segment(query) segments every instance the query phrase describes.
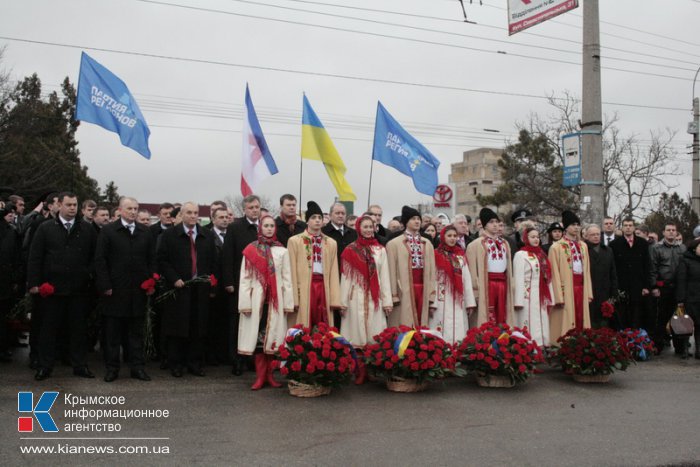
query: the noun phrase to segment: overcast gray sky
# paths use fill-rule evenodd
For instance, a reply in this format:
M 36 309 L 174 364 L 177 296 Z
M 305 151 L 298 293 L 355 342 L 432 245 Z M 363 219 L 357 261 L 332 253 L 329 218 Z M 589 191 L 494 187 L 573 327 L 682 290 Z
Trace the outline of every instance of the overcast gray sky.
M 274 200 L 287 191 L 299 195 L 302 92 L 306 93 L 348 168 L 347 178 L 358 198 L 356 212 L 366 207 L 376 104 L 378 100 L 441 161 L 440 180 L 446 183 L 451 164 L 461 160 L 463 151 L 483 146 L 501 147 L 515 136 L 515 122 L 525 120 L 531 112 L 552 113 L 542 96 L 569 90 L 580 97 L 582 7 L 509 38 L 505 0 L 485 0 L 483 5 L 465 3 L 471 24 L 463 23 L 458 0 L 165 0 L 156 3 L 139 0 L 1 0 L 0 37 L 77 46 L 69 47 L 0 39 L 7 48 L 3 65 L 17 80 L 36 71 L 49 92 L 54 90 L 66 75 L 77 84 L 81 49 L 122 78 L 136 97 L 150 127 L 151 161 L 120 145 L 118 136 L 90 123 L 81 125 L 77 134 L 82 160 L 101 185 L 114 179 L 121 194 L 134 196 L 142 202 L 194 200 L 203 203 L 239 192 L 242 112 L 246 81 L 280 173 L 264 182 L 260 193 Z M 690 138 L 685 129 L 691 118 L 692 79 L 700 61 L 700 40 L 696 37 L 700 6 L 697 0 L 604 0 L 600 1 L 603 113 L 617 113 L 623 134 L 637 134 L 644 145 L 651 131 L 667 127 L 678 132 L 674 145 L 683 175 L 677 182 L 682 195 L 690 192 Z M 402 204 L 429 201 L 414 190 L 411 180 L 386 166 L 375 164 L 371 201 L 384 205 L 386 215 L 397 215 Z M 327 207 L 336 194 L 321 164 L 305 160 L 303 200 L 313 199 Z M 189 61 L 140 56 L 135 53 L 199 60 Z M 418 83 L 422 86 L 393 84 L 387 81 Z

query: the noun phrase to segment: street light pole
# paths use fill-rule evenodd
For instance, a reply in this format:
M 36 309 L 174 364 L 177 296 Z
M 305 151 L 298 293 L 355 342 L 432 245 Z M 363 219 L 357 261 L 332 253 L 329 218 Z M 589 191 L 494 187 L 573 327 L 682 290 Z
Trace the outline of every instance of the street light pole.
M 700 136 L 699 132 L 700 122 L 700 105 L 699 100 L 695 95 L 695 84 L 700 70 L 700 66 L 694 76 L 692 93 L 693 97 L 693 120 L 689 125 L 688 132 L 693 134 L 692 159 L 692 176 L 691 199 L 691 206 L 695 213 L 700 215 Z

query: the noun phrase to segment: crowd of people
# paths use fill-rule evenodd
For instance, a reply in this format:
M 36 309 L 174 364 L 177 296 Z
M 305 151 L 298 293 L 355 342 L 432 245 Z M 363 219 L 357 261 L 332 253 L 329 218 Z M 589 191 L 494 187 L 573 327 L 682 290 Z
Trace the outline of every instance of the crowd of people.
M 575 212 L 566 211 L 542 233 L 531 211 L 517 208 L 512 217 L 513 235 L 505 235 L 505 224 L 496 212 L 484 207 L 473 225 L 471 217 L 457 214 L 450 224 L 408 206 L 384 228 L 381 205 L 372 205 L 360 216 L 348 216 L 343 203 L 333 203 L 327 214 L 313 201 L 308 202 L 302 221 L 294 195 L 281 196 L 278 216 L 273 218 L 254 194 L 242 199 L 242 216 L 234 219 L 233 210 L 220 200 L 210 204 L 210 223 L 202 226 L 197 203 L 160 204 L 155 223 L 134 197 L 122 197 L 114 210 L 64 192 L 51 194 L 31 212 L 25 214 L 24 198 L 13 194 L 0 207 L 0 314 L 6 318 L 28 292 L 32 304 L 29 338 L 29 364 L 37 381 L 49 378 L 59 359 L 72 366 L 75 377 L 95 378 L 87 363 L 88 352 L 97 348 L 103 353 L 105 382 L 118 380 L 122 363 L 127 363 L 132 378 L 148 381 L 147 354 L 177 378 L 188 372 L 203 377 L 207 365 L 230 365 L 233 376 L 253 368 L 257 374 L 252 389 L 278 385 L 273 376 L 273 357 L 291 326 L 325 323 L 335 326 L 360 354 L 385 327 L 402 325 L 430 327 L 451 344 L 463 339 L 468 329 L 488 321 L 526 327 L 539 346 L 548 347 L 570 330 L 590 327 L 645 328 L 652 337 L 659 353 L 672 342 L 676 353 L 687 358 L 689 341 L 669 337 L 667 325 L 678 305 L 682 304 L 700 329 L 700 238 L 683 245 L 675 223 L 666 223 L 660 240 L 630 217 L 623 220 L 618 233 L 611 217 L 584 227 Z M 0 344 L 3 360 L 11 361 L 15 335 L 3 326 Z M 367 372 L 359 364 L 356 383 L 363 383 Z M 695 358 L 700 359 L 700 351 L 695 344 Z M 604 312 L 613 304 L 614 314 Z

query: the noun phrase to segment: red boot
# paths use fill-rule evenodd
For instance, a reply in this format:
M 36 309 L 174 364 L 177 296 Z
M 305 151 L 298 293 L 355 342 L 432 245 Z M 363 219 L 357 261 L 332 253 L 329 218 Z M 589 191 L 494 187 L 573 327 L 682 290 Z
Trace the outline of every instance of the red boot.
M 278 388 L 282 386 L 282 384 L 278 382 L 274 379 L 273 372 L 274 366 L 273 368 L 273 363 L 274 359 L 272 355 L 265 354 L 266 360 L 266 381 L 271 387 Z
M 357 357 L 357 372 L 355 380 L 355 385 L 361 385 L 365 383 L 367 376 L 367 370 L 363 360 L 363 353 L 360 349 L 356 349 Z
M 255 361 L 256 379 L 254 383 L 251 387 L 252 390 L 258 390 L 264 387 L 266 377 L 267 367 L 267 362 L 265 354 L 261 353 L 256 353 L 254 357 Z

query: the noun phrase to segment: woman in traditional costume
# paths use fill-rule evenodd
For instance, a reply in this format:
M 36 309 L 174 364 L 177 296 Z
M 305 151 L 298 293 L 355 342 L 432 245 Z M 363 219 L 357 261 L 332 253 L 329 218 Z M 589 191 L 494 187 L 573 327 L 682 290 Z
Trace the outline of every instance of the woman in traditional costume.
M 255 355 L 256 380 L 250 389 L 259 390 L 267 383 L 274 388 L 282 385 L 273 379 L 272 368 L 273 356 L 278 348 L 284 344 L 287 328 L 287 313 L 292 313 L 294 307 L 292 291 L 291 270 L 288 252 L 276 238 L 276 227 L 274 219 L 268 215 L 259 220 L 258 240 L 248 245 L 243 251 L 239 291 L 239 307 L 240 317 L 238 333 L 238 353 L 244 355 Z

